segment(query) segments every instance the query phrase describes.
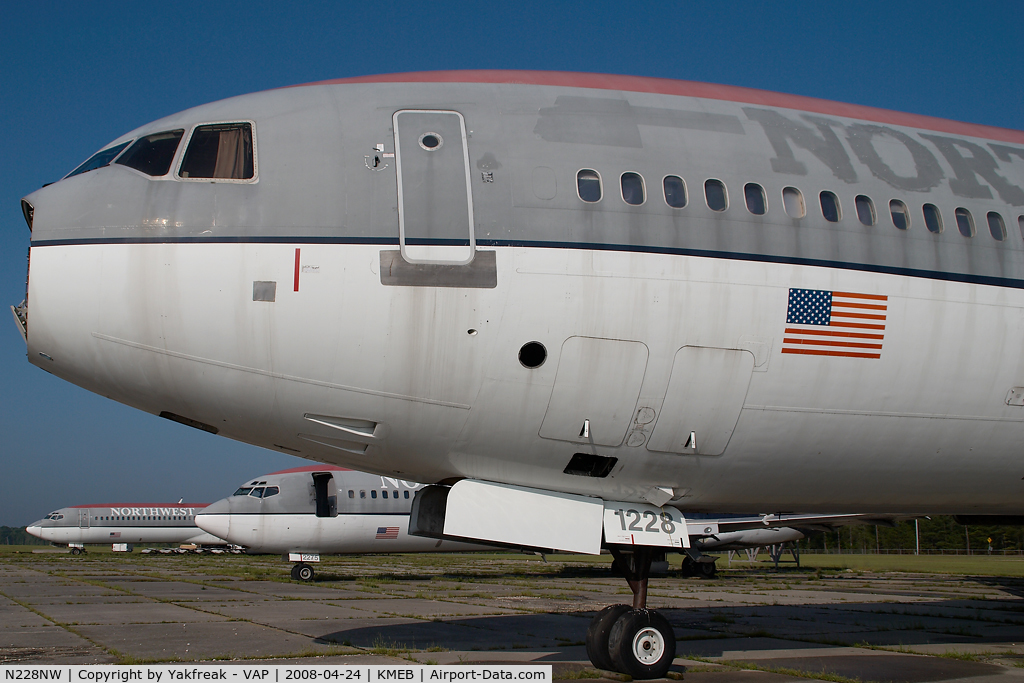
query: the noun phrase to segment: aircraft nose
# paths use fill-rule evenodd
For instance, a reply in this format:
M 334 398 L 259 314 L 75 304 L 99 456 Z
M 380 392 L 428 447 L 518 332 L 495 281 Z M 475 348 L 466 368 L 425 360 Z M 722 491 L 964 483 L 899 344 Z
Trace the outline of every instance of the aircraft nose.
M 207 506 L 195 516 L 196 525 L 204 531 L 218 538 L 230 541 L 228 536 L 230 529 L 230 507 L 228 499 L 222 499 Z
M 38 538 L 43 538 L 42 531 L 42 521 L 40 520 L 26 527 L 26 532 L 31 535 Z

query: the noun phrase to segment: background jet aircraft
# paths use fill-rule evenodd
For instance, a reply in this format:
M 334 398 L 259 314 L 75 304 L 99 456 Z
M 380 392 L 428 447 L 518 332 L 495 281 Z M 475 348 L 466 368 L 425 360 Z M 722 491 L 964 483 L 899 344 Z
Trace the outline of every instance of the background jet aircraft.
M 72 554 L 81 553 L 81 546 L 90 544 L 189 543 L 200 545 L 227 545 L 224 540 L 206 533 L 196 525 L 195 517 L 207 504 L 172 504 L 144 504 L 84 505 L 61 508 L 26 527 L 29 534 L 58 545 L 70 545 Z
M 194 428 L 320 461 L 432 484 L 416 492 L 409 534 L 589 553 L 611 550 L 633 588 L 633 604 L 599 613 L 587 634 L 592 662 L 642 679 L 666 673 L 676 644 L 667 620 L 645 606 L 651 555 L 690 545 L 683 511 L 1024 514 L 1018 450 L 1024 434 L 1024 365 L 1017 350 L 1024 328 L 1024 133 L 749 89 L 614 75 L 476 71 L 369 76 L 246 95 L 182 111 L 120 136 L 60 181 L 24 197 L 22 211 L 32 233 L 27 295 L 13 310 L 32 364 L 90 390 Z

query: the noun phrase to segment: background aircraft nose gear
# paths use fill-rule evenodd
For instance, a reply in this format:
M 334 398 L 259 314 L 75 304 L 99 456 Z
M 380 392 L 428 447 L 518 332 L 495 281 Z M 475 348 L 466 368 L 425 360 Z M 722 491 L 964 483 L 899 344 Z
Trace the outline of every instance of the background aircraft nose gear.
M 605 608 L 595 616 L 588 628 L 586 639 L 586 649 L 591 662 L 598 668 L 627 674 L 637 679 L 663 678 L 674 661 L 676 646 L 674 632 L 666 617 L 645 607 L 653 548 L 634 547 L 631 551 L 610 549 L 614 558 L 613 569 L 623 574 L 633 593 L 633 606 L 615 605 Z
M 313 567 L 308 564 L 300 562 L 292 567 L 291 572 L 291 577 L 293 580 L 306 581 L 313 581 L 315 574 Z

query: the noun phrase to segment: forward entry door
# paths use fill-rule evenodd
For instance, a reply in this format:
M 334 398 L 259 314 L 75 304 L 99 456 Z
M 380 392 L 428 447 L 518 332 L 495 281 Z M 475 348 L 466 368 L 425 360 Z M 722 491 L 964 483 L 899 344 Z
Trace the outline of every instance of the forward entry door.
M 85 529 L 90 528 L 90 510 L 84 509 L 79 511 L 79 527 Z
M 413 263 L 467 264 L 472 260 L 475 248 L 473 209 L 466 128 L 462 113 L 445 110 L 410 110 L 397 111 L 393 116 L 396 156 L 400 246 L 403 257 Z

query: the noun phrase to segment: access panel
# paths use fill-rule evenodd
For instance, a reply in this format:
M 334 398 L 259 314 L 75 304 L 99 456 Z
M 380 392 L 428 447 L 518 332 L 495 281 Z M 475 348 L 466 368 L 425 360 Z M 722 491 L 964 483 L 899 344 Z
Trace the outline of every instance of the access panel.
M 711 456 L 723 453 L 732 435 L 745 399 L 753 368 L 754 356 L 750 351 L 742 350 L 687 346 L 678 350 L 675 356 L 664 403 L 647 446 L 652 451 L 675 453 L 692 453 Z
M 549 404 L 539 433 L 540 437 L 607 446 L 621 445 L 635 410 L 648 359 L 648 348 L 641 342 L 584 337 L 571 337 L 563 343 Z

